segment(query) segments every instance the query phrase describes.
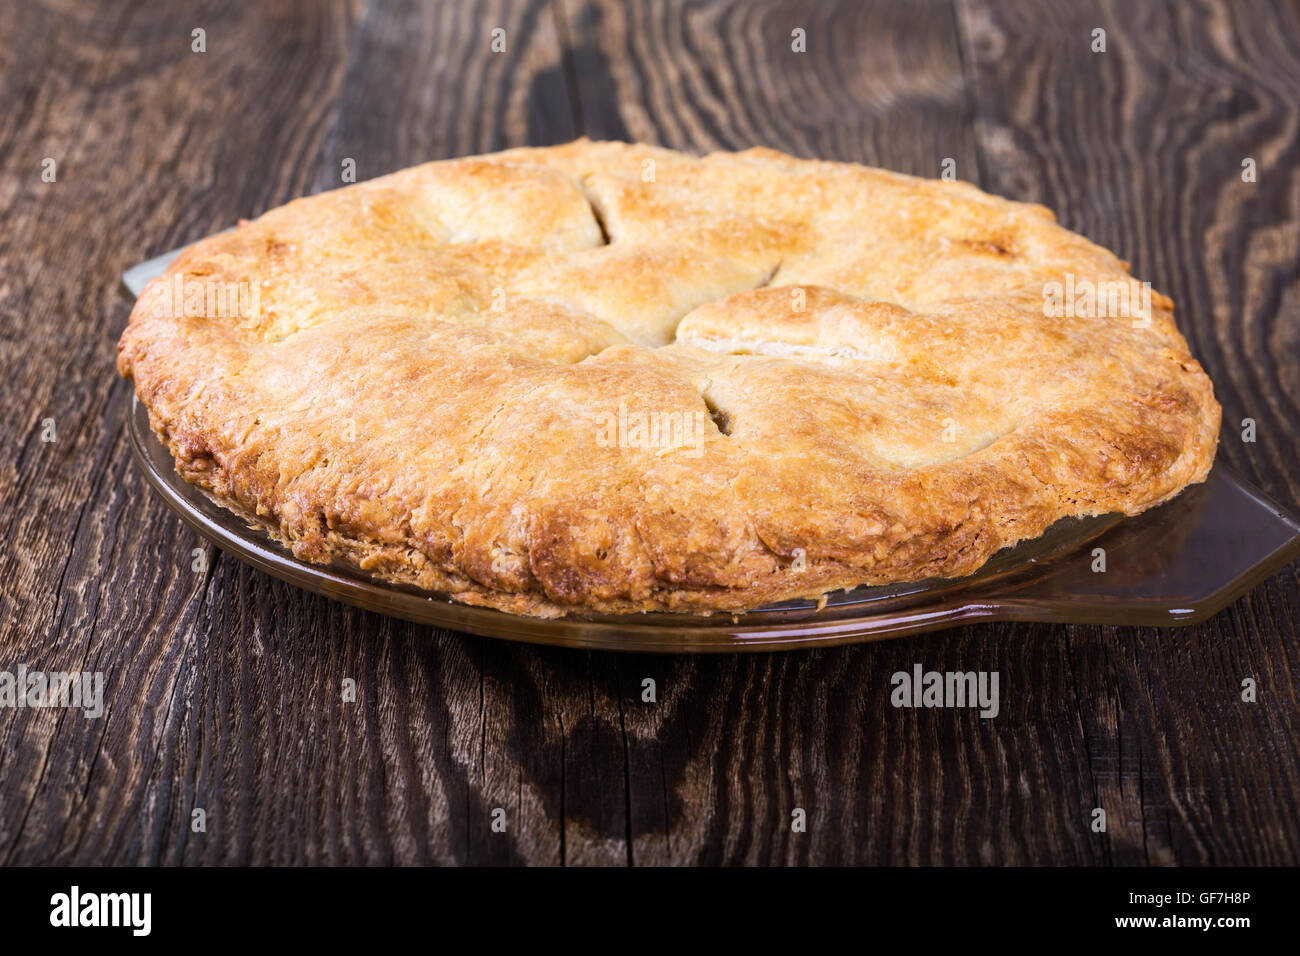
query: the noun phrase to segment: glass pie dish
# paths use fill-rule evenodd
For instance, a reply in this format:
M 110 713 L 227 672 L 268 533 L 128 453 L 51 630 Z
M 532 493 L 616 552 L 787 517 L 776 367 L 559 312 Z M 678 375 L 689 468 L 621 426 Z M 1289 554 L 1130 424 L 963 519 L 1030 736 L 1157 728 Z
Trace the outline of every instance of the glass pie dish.
M 831 646 L 930 631 L 974 621 L 1022 621 L 1160 626 L 1197 623 L 1211 616 L 1300 555 L 1300 521 L 1220 462 L 1202 485 L 1191 486 L 1170 502 L 1132 519 L 1114 515 L 1058 521 L 1041 537 L 998 552 L 975 576 L 837 591 L 823 600 L 790 600 L 739 614 L 582 614 L 555 619 L 532 618 L 454 603 L 446 596 L 390 584 L 346 568 L 301 562 L 264 530 L 224 508 L 179 476 L 169 452 L 149 428 L 147 411 L 133 395 L 127 424 L 132 450 L 148 482 L 169 507 L 204 538 L 253 567 L 305 589 L 379 613 L 477 635 L 560 646 L 643 652 L 731 652 Z M 123 281 L 133 294 L 167 266 L 175 252 L 130 269 Z

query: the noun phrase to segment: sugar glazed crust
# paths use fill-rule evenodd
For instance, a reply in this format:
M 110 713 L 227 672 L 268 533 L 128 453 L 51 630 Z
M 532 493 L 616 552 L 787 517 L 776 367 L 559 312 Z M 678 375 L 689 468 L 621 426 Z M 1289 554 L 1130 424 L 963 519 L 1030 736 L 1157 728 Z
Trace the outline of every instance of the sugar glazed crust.
M 1210 382 L 1174 325 L 1171 301 L 1134 279 L 1116 256 L 1056 224 L 1048 209 L 994 198 L 965 183 L 924 180 L 850 164 L 800 160 L 766 149 L 696 157 L 648 146 L 584 141 L 428 164 L 291 203 L 192 246 L 142 292 L 119 344 L 118 368 L 134 385 L 181 475 L 233 509 L 258 516 L 302 561 L 335 562 L 471 604 L 545 617 L 585 611 L 733 611 L 854 586 L 970 574 L 1000 548 L 1039 534 L 1060 517 L 1146 510 L 1207 476 L 1221 420 Z

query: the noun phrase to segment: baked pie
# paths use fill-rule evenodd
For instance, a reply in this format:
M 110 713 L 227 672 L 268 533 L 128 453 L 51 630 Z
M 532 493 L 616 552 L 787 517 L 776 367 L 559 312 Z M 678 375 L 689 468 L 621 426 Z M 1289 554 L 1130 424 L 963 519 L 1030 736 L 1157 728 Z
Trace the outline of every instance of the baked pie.
M 925 180 L 852 164 L 799 160 L 765 148 L 697 157 L 649 146 L 584 141 L 428 164 L 291 203 L 188 248 L 138 299 L 117 356 L 182 476 L 240 515 L 259 521 L 304 562 L 337 562 L 382 579 L 515 613 L 552 616 L 578 612 L 731 611 L 863 585 L 970 575 L 994 553 L 1068 516 L 1142 512 L 1206 477 L 1215 452 L 1220 416 L 1210 382 L 1174 325 L 1171 301 L 1135 279 L 1114 255 L 1056 224 L 1048 209 L 995 198 L 965 183 Z

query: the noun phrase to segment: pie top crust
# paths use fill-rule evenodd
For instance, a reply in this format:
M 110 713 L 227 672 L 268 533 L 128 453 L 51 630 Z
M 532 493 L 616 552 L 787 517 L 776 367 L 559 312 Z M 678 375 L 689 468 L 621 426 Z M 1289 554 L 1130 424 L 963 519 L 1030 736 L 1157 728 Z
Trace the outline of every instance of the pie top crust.
M 1207 475 L 1221 421 L 1210 383 L 1173 323 L 1171 301 L 1135 280 L 1116 256 L 1058 225 L 1046 208 L 998 199 L 964 183 L 924 180 L 857 165 L 800 160 L 764 148 L 699 158 L 648 146 L 584 141 L 428 164 L 291 203 L 191 247 L 143 291 L 119 344 L 118 368 L 134 385 L 183 477 L 235 510 L 258 517 L 303 561 L 339 561 L 382 578 L 516 613 L 738 610 L 847 587 L 971 574 L 1000 548 L 1039 534 L 1063 516 L 1144 511 Z

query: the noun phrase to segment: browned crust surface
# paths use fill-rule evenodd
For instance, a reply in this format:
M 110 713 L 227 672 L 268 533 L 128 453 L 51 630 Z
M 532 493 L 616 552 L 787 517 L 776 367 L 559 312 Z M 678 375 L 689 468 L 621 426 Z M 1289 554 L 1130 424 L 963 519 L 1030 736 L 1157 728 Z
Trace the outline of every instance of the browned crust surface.
M 118 369 L 130 378 L 183 476 L 226 503 L 264 518 L 303 561 L 340 560 L 378 576 L 516 613 L 737 610 L 846 587 L 972 573 L 1001 547 L 1032 537 L 1063 516 L 1143 511 L 1206 477 L 1215 453 L 1220 415 L 1210 383 L 1172 321 L 1173 302 L 1137 282 L 1113 254 L 1058 226 L 1047 209 L 994 198 L 966 184 L 922 180 L 860 166 L 794 159 L 766 149 L 696 158 L 653 147 L 583 141 L 419 166 L 369 182 L 294 202 L 192 247 L 142 293 L 119 344 Z

